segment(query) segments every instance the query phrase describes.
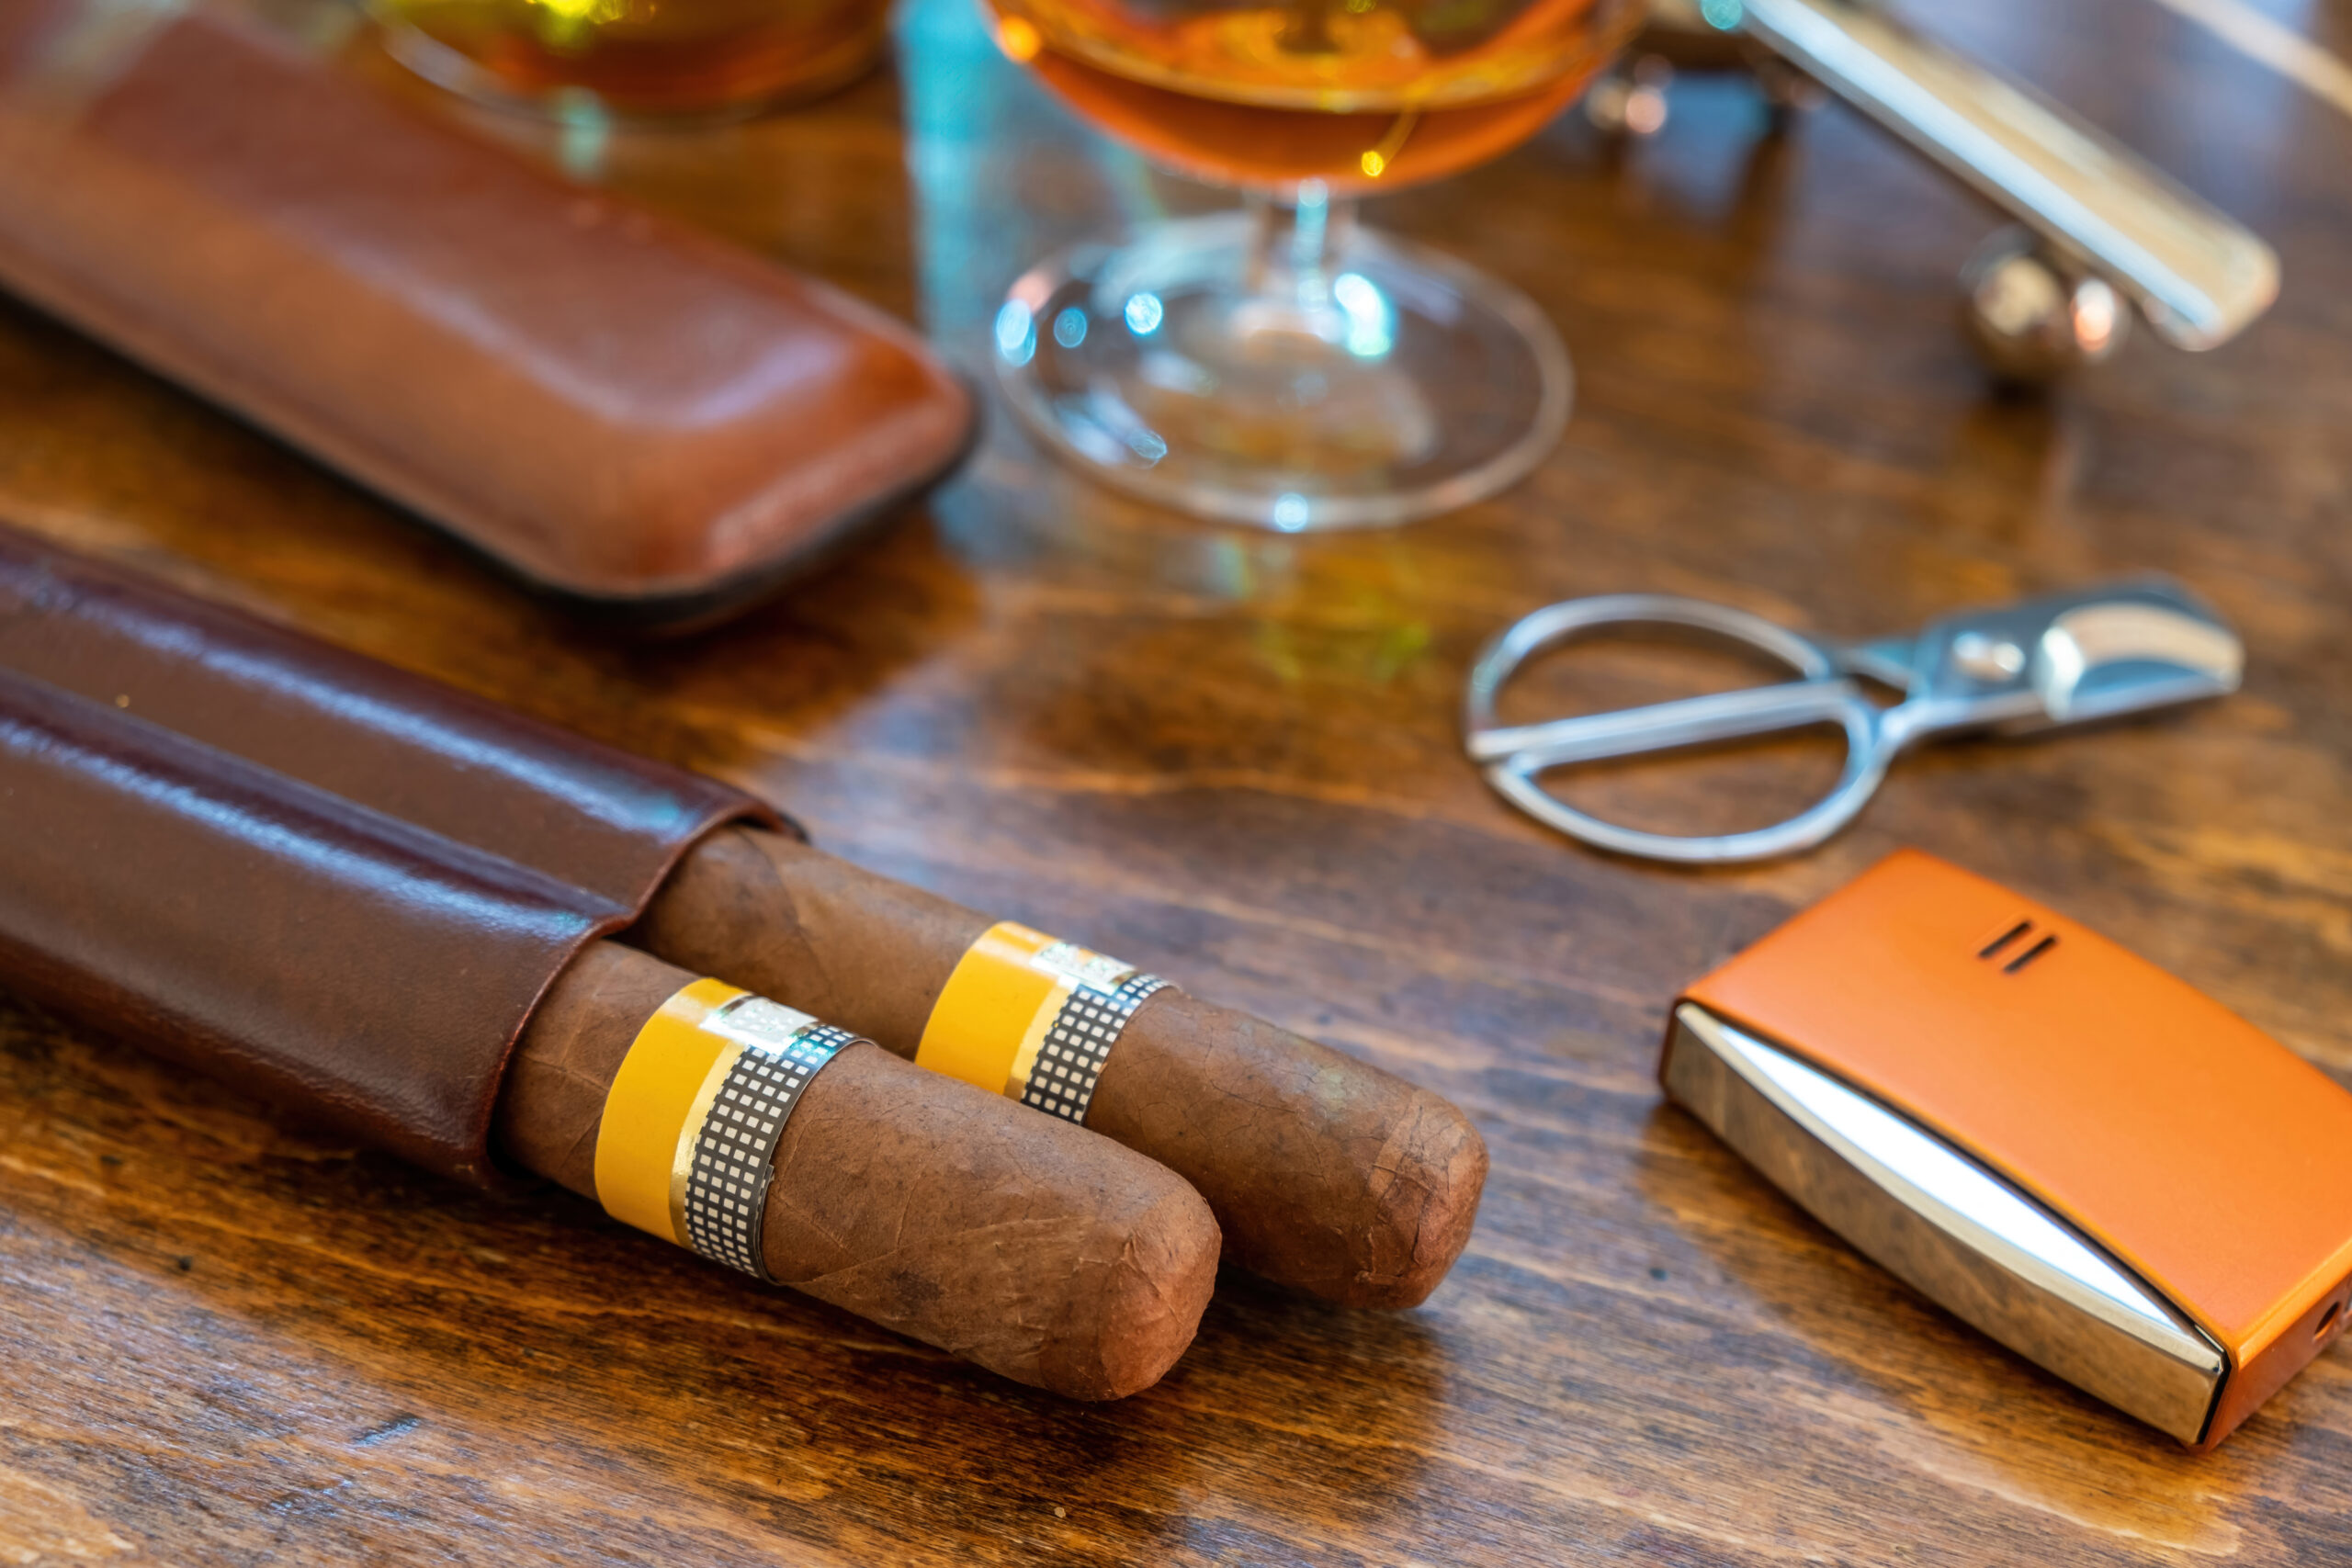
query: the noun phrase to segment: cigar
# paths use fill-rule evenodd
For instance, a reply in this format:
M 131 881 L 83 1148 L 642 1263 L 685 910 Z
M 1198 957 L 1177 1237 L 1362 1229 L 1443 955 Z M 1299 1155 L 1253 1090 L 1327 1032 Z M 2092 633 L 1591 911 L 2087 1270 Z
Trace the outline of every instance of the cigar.
M 1046 1100 L 1092 1130 L 1169 1168 L 1196 1188 L 1216 1217 L 1228 1258 L 1270 1279 L 1349 1306 L 1407 1307 L 1422 1302 L 1456 1260 L 1472 1228 L 1488 1160 L 1480 1134 L 1451 1102 L 1379 1069 L 1264 1021 L 1165 987 L 1136 1000 L 1083 1099 Z M 687 855 L 625 939 L 675 963 L 742 984 L 855 1029 L 893 1053 L 928 1064 L 940 1043 L 943 993 L 964 985 L 967 959 L 1003 929 L 984 916 L 761 829 L 729 828 L 707 837 Z M 972 1080 L 1018 1095 L 1021 1077 L 992 1084 L 985 1063 Z M 1081 952 L 1076 959 L 1041 957 L 1080 968 L 1110 963 Z M 1111 964 L 1102 984 L 1125 972 Z
M 1086 1401 L 1120 1398 L 1155 1383 L 1187 1348 L 1214 1287 L 1220 1237 L 1209 1210 L 1178 1176 L 1130 1151 L 899 1059 L 841 1032 L 808 1030 L 842 1043 L 804 1078 L 775 1137 L 763 1213 L 741 1222 L 757 1256 L 735 1260 L 741 1267 L 1017 1381 Z M 639 1107 L 624 1104 L 657 1026 L 695 998 L 733 992 L 639 951 L 607 941 L 591 945 L 562 972 L 526 1025 L 496 1104 L 493 1134 L 506 1157 L 662 1235 L 671 1217 L 634 1215 L 616 1175 Z M 717 1128 L 736 1077 L 729 1071 L 705 1126 Z M 747 1029 L 748 1009 L 721 1004 L 697 1028 L 721 1017 Z M 756 998 L 738 998 L 790 1020 L 802 1017 Z M 677 1115 L 655 1130 L 678 1144 Z

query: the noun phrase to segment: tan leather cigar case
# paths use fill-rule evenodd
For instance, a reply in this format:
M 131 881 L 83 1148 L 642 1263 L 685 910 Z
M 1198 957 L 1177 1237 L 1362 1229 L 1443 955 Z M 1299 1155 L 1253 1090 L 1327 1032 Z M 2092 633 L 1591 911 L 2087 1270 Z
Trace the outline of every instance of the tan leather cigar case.
M 226 14 L 73 0 L 21 0 L 0 7 L 0 284 L 322 459 L 549 590 L 650 618 L 706 615 L 792 575 L 944 473 L 967 448 L 975 418 L 970 396 L 909 329 L 822 285 L 548 175 L 402 107 L 301 45 Z

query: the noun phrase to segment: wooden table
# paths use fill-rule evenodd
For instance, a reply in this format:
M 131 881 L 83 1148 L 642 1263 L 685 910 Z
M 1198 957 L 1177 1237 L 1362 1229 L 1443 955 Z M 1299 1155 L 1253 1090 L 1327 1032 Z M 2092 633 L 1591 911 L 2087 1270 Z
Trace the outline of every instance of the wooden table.
M 647 649 L 582 632 L 337 479 L 21 307 L 0 305 L 0 513 L 584 730 L 768 790 L 842 854 L 1114 952 L 1431 1085 L 1471 1109 L 1495 1155 L 1481 1227 L 1460 1268 L 1422 1311 L 1348 1315 L 1230 1275 L 1189 1357 L 1162 1385 L 1114 1407 L 1079 1407 L 1010 1384 L 800 1299 L 761 1292 L 553 1197 L 491 1201 L 288 1128 L 238 1096 L 11 1005 L 0 1032 L 0 1562 L 1591 1563 L 2342 1563 L 2352 1560 L 2352 1359 L 2324 1357 L 2214 1456 L 2194 1459 L 1956 1325 L 1815 1225 L 1658 1095 L 1651 1075 L 1662 1011 L 1677 987 L 1903 842 L 1939 852 L 2083 919 L 2194 981 L 2352 1084 L 2352 122 L 2149 0 L 2005 1 L 1940 23 L 2076 105 L 2280 245 L 2285 298 L 2242 342 L 2197 358 L 2143 343 L 2048 403 L 1988 397 L 1953 327 L 1953 274 L 1991 215 L 1836 109 L 1775 144 L 1739 85 L 1690 83 L 1663 137 L 1618 156 L 1573 117 L 1501 163 L 1373 212 L 1514 281 L 1549 310 L 1579 355 L 1580 407 L 1559 452 L 1512 494 L 1408 531 L 1296 540 L 1200 527 L 1115 500 L 1041 458 L 1001 421 L 966 476 L 840 568 L 714 636 Z M 2049 743 L 1949 745 L 1905 762 L 1860 827 L 1815 855 L 1767 868 L 1698 874 L 1597 858 L 1509 811 L 1458 755 L 1454 706 L 1472 650 L 1504 621 L 1546 600 L 1619 589 L 1699 592 L 1838 634 L 1899 629 L 1953 606 L 2143 567 L 2186 576 L 2247 633 L 2247 690 L 2219 706 Z M 1052 243 L 1216 199 L 1097 143 L 987 49 L 962 0 L 916 0 L 896 70 L 806 112 L 699 135 L 548 138 L 514 120 L 487 127 L 924 321 L 970 364 L 1001 287 Z M 1592 782 L 1588 797 L 1651 820 L 1758 821 L 1834 760 L 1806 747 Z M 1556 701 L 1663 695 L 1706 673 L 1637 649 L 1560 674 Z M 2332 46 L 2352 42 L 2343 10 L 2302 21 Z

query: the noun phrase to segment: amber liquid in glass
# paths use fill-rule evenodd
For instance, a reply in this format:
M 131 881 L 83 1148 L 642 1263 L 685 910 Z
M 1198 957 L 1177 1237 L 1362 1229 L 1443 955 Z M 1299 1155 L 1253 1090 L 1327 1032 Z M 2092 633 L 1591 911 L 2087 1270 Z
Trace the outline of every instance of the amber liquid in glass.
M 993 0 L 1000 45 L 1102 128 L 1170 166 L 1217 183 L 1276 190 L 1319 179 L 1335 195 L 1356 194 L 1442 177 L 1501 153 L 1542 127 L 1617 52 L 1642 17 L 1637 0 L 1307 0 L 1284 7 L 1193 0 Z
M 753 107 L 826 91 L 858 75 L 878 58 L 884 40 L 887 0 L 371 0 L 373 10 L 390 28 L 392 46 L 429 75 L 463 78 L 449 85 L 540 102 L 571 93 L 623 114 L 690 116 Z M 403 31 L 426 40 L 434 59 L 403 46 Z

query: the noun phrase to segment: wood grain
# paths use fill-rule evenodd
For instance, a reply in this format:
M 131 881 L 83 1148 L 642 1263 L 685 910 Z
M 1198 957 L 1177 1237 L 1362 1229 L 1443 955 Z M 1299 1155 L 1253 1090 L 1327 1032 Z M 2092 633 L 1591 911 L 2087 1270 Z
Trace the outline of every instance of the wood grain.
M 2286 294 L 2244 341 L 2198 358 L 2135 341 L 2117 363 L 2045 404 L 1988 398 L 1953 329 L 1952 276 L 1992 215 L 1834 109 L 1774 145 L 1737 86 L 1689 82 L 1660 140 L 1616 155 L 1571 118 L 1497 165 L 1375 205 L 1374 220 L 1459 252 L 1533 294 L 1577 353 L 1581 404 L 1562 449 L 1514 493 L 1408 532 L 1296 541 L 1204 529 L 1115 500 L 1053 467 L 1000 420 L 969 475 L 852 560 L 735 626 L 684 644 L 638 647 L 582 632 L 344 482 L 24 309 L 0 303 L 0 510 L 14 520 L 574 727 L 771 791 L 830 848 L 961 900 L 1069 934 L 1412 1077 L 1470 1109 L 1495 1155 L 1483 1222 L 1457 1274 L 1418 1313 L 1344 1314 L 1228 1275 L 1190 1357 L 1149 1393 L 1102 1409 L 1034 1394 L 809 1303 L 761 1292 L 550 1194 L 472 1198 L 19 1008 L 0 1010 L 0 1562 L 958 1563 L 2330 1564 L 2352 1560 L 2352 1361 L 2326 1356 L 2214 1456 L 2196 1461 L 1955 1325 L 1813 1224 L 1656 1092 L 1655 1037 L 1674 988 L 1898 843 L 1917 843 L 2068 911 L 2180 973 L 2352 1084 L 2352 123 L 2143 0 L 2001 1 L 1935 21 L 2086 111 L 2279 244 Z M 1700 592 L 1837 634 L 1897 630 L 1969 601 L 2165 569 L 2206 591 L 2249 637 L 2248 689 L 2202 711 L 2034 744 L 1951 744 L 1908 760 L 1857 829 L 1809 859 L 1729 874 L 1668 871 L 1588 855 L 1507 810 L 1458 756 L 1453 712 L 1471 653 L 1504 620 L 1555 597 L 1634 589 Z M 1049 245 L 1221 198 L 1155 175 L 1089 137 L 984 47 L 965 0 L 915 0 L 894 72 L 797 114 L 712 132 L 560 139 L 494 116 L 478 125 L 911 315 L 972 366 L 998 290 Z M 1652 820 L 1727 824 L 1762 810 L 1763 773 L 1686 767 L 1592 780 L 1591 800 Z M 1626 651 L 1557 672 L 1557 700 L 1668 691 L 1707 672 Z M 2352 44 L 2341 9 L 2306 18 L 2321 43 Z

